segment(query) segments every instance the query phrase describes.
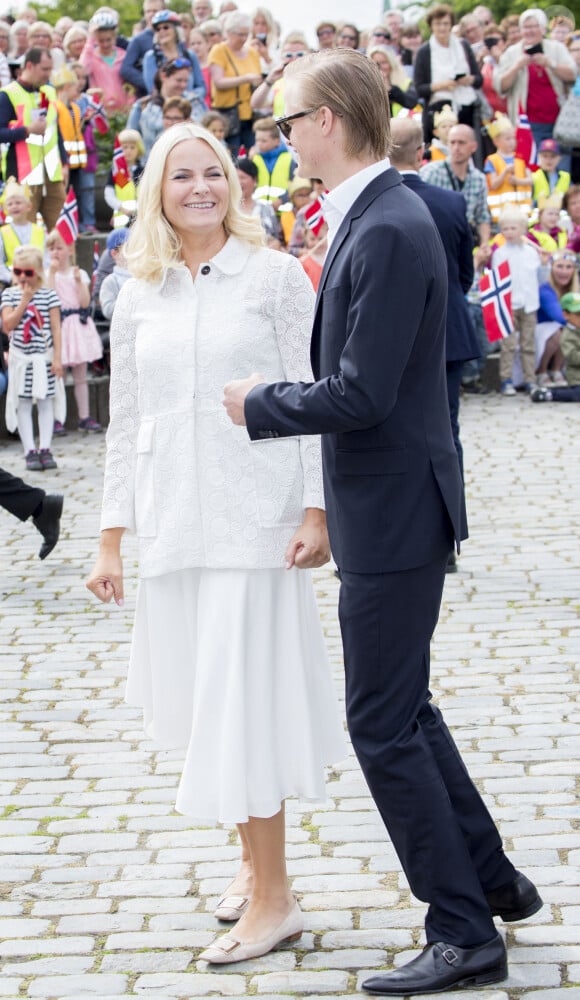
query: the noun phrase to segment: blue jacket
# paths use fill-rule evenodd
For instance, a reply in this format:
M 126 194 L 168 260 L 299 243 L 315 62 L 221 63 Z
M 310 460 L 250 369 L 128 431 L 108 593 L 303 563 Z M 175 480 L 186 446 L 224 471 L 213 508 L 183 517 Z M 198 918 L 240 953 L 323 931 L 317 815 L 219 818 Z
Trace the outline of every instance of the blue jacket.
M 450 426 L 445 366 L 445 324 L 447 289 L 445 255 L 437 229 L 425 204 L 403 185 L 398 172 L 391 167 L 370 182 L 345 217 L 330 246 L 318 292 L 311 347 L 315 383 L 276 383 L 256 386 L 247 397 L 244 410 L 251 439 L 322 433 L 323 468 L 328 526 L 332 550 L 338 567 L 347 572 L 369 574 L 407 570 L 443 557 L 450 547 L 449 527 L 458 541 L 467 535 L 462 481 Z
M 187 86 L 187 92 L 203 101 L 206 95 L 206 86 L 197 56 L 183 45 L 179 43 L 180 56 L 189 60 L 192 65 L 192 69 Z M 153 46 L 145 55 L 143 61 L 143 77 L 147 93 L 152 93 L 154 88 L 154 78 L 157 71 L 164 60 L 158 61 L 158 56 Z
M 402 182 L 422 199 L 430 211 L 442 241 L 447 261 L 448 291 L 446 334 L 446 361 L 464 361 L 479 357 L 481 353 L 465 296 L 473 283 L 473 240 L 467 219 L 465 201 L 461 194 L 434 187 L 426 183 L 415 173 L 404 173 Z
M 147 92 L 142 72 L 142 64 L 145 54 L 153 47 L 154 41 L 154 34 L 152 28 L 148 28 L 132 38 L 128 46 L 126 55 L 121 66 L 121 75 L 122 79 L 134 86 L 137 92 L 138 96 L 144 96 Z

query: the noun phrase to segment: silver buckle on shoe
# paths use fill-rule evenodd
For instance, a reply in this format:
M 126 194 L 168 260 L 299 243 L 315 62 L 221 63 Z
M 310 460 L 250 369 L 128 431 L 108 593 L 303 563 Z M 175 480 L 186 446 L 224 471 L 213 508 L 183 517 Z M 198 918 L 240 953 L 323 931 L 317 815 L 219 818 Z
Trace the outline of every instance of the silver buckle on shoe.
M 458 956 L 456 952 L 451 948 L 446 948 L 442 953 L 442 957 L 449 965 L 453 966 L 458 960 Z

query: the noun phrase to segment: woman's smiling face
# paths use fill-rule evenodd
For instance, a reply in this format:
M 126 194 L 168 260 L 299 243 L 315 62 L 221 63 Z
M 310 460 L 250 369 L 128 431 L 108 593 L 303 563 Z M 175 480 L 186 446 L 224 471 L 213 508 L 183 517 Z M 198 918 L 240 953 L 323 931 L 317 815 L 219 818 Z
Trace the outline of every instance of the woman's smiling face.
M 191 138 L 177 144 L 168 155 L 162 187 L 162 204 L 164 215 L 181 238 L 197 234 L 205 236 L 222 229 L 229 206 L 230 197 L 229 186 L 219 159 L 210 146 L 201 139 Z

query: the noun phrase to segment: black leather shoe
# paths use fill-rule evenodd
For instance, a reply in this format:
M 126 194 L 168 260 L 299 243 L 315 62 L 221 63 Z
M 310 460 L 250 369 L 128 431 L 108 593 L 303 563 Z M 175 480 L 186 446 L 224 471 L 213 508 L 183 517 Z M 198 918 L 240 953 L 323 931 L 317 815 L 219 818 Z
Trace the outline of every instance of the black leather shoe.
M 543 902 L 535 886 L 524 874 L 518 872 L 515 880 L 485 894 L 486 899 L 493 916 L 498 916 L 505 922 L 513 922 L 525 919 L 537 912 L 543 906 Z
M 503 940 L 499 934 L 490 941 L 474 948 L 464 948 L 439 942 L 428 944 L 420 955 L 404 966 L 382 975 L 372 977 L 363 982 L 362 988 L 371 994 L 393 996 L 402 996 L 442 992 L 459 986 L 469 988 L 488 985 L 502 980 L 507 977 L 507 957 Z
M 63 506 L 63 495 L 47 495 L 43 499 L 41 512 L 38 516 L 33 518 L 33 523 L 42 536 L 44 540 L 39 553 L 39 557 L 41 560 L 45 559 L 55 547 L 59 538 L 60 528 L 60 522 Z

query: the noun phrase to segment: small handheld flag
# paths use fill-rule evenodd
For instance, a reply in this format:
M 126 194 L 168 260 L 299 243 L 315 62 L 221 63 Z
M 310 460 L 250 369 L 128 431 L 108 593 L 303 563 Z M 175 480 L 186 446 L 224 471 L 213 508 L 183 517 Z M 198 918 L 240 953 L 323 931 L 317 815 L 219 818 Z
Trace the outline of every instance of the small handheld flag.
M 484 323 L 488 339 L 492 343 L 508 337 L 513 331 L 514 327 L 511 300 L 511 275 L 508 261 L 504 261 L 496 268 L 491 268 L 485 271 L 479 281 L 480 297 Z
M 55 227 L 57 229 L 65 243 L 69 245 L 74 243 L 78 237 L 79 229 L 79 220 L 77 203 L 74 190 L 70 187 L 66 199 Z
M 115 138 L 112 166 L 112 176 L 114 185 L 121 188 L 125 187 L 131 179 L 130 173 L 126 161 L 123 150 L 118 138 Z
M 307 207 L 304 212 L 304 218 L 309 229 L 316 235 L 318 235 L 324 223 L 323 206 L 324 195 L 322 193 L 318 198 Z

